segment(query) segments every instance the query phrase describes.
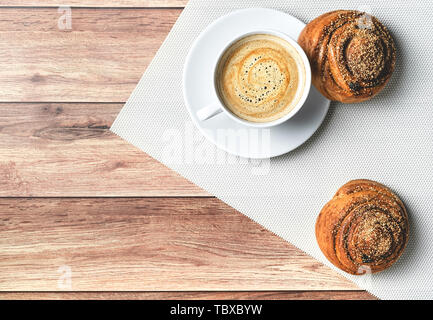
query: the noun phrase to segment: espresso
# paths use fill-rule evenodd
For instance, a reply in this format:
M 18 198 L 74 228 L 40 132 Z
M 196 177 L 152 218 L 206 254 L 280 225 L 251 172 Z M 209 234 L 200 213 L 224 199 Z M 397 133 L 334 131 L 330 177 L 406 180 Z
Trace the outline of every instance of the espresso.
M 234 114 L 240 118 L 252 122 L 270 122 L 285 116 L 294 109 L 302 95 L 305 84 L 305 68 L 302 58 L 294 47 L 284 39 L 270 34 L 254 34 L 241 39 L 230 46 L 222 56 L 218 65 L 215 80 L 218 93 L 223 104 Z

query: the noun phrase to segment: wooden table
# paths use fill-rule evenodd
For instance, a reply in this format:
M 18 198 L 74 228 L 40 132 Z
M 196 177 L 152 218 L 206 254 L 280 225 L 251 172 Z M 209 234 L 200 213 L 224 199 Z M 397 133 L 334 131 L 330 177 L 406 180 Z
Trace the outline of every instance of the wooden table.
M 111 133 L 110 126 L 185 5 L 187 0 L 118 0 L 68 1 L 72 6 L 72 29 L 59 27 L 59 20 L 65 12 L 49 1 L 33 0 L 0 1 L 0 258 L 0 298 L 93 298 L 144 299 L 153 298 L 224 299 L 228 298 L 305 299 L 373 299 L 370 295 L 358 289 L 355 285 L 250 220 Z

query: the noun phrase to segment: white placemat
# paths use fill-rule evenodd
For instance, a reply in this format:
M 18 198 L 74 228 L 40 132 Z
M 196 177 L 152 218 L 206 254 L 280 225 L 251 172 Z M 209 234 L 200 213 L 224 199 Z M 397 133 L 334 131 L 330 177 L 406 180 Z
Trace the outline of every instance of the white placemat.
M 433 48 L 431 40 L 431 19 L 433 12 L 433 2 L 396 0 L 388 1 L 360 1 L 346 0 L 324 1 L 270 0 L 257 1 L 247 0 L 191 0 L 119 115 L 112 127 L 112 131 L 193 182 L 304 251 L 336 270 L 326 259 L 317 246 L 314 231 L 315 220 L 322 207 L 340 186 L 351 179 L 364 178 L 376 180 L 387 185 L 400 195 L 409 210 L 411 221 L 411 235 L 409 244 L 402 258 L 387 271 L 369 277 L 354 277 L 338 271 L 365 289 L 382 299 L 433 299 L 433 278 L 430 271 L 433 261 L 433 193 L 433 89 L 431 55 Z M 184 60 L 192 43 L 202 30 L 215 19 L 237 8 L 264 7 L 282 10 L 306 22 L 325 12 L 338 9 L 359 9 L 368 11 L 379 18 L 392 32 L 398 48 L 398 59 L 396 71 L 383 93 L 369 102 L 355 105 L 332 104 L 327 118 L 319 131 L 303 146 L 286 155 L 269 161 L 257 162 L 231 157 L 217 150 L 193 127 L 183 101 L 182 88 L 182 75 Z

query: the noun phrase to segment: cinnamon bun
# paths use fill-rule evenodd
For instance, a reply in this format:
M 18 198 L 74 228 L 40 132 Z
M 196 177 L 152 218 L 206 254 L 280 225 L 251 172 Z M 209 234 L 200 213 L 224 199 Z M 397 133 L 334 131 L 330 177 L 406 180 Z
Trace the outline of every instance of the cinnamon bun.
M 328 99 L 348 103 L 354 103 L 368 100 L 380 92 L 388 82 L 395 68 L 396 58 L 396 51 L 393 39 L 386 27 L 374 17 L 365 13 L 357 11 L 340 10 L 324 14 L 314 20 L 307 25 L 300 35 L 298 42 L 309 58 L 313 74 L 312 81 L 316 88 Z
M 354 275 L 359 275 L 369 272 L 374 273 L 379 272 L 391 266 L 402 254 L 407 244 L 409 233 L 409 226 L 407 212 L 403 202 L 391 190 L 379 183 L 367 180 L 354 180 L 341 187 L 331 201 L 324 206 L 316 222 L 316 237 L 320 248 L 329 261 L 342 270 Z

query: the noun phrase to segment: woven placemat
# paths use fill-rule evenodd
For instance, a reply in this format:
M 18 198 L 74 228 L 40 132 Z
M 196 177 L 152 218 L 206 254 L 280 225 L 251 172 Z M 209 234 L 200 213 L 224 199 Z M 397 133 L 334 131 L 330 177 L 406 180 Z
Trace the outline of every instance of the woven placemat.
M 315 220 L 322 207 L 340 186 L 349 180 L 359 178 L 372 179 L 387 185 L 400 195 L 408 208 L 411 221 L 411 238 L 404 255 L 393 267 L 382 273 L 355 278 L 339 271 L 362 288 L 383 299 L 433 299 L 433 280 L 430 269 L 433 261 L 433 196 L 431 191 L 433 183 L 433 93 L 431 54 L 433 47 L 431 40 L 431 18 L 433 11 L 433 1 L 354 1 L 350 0 L 338 1 L 265 0 L 261 1 L 237 0 L 191 0 L 185 9 L 113 125 L 112 131 L 273 232 L 334 269 L 318 248 L 314 233 Z M 268 161 L 256 162 L 227 156 L 204 139 L 192 124 L 183 101 L 182 86 L 182 74 L 184 61 L 193 41 L 206 26 L 217 18 L 237 8 L 265 7 L 282 10 L 306 22 L 325 12 L 338 9 L 360 9 L 372 13 L 388 27 L 396 40 L 398 55 L 397 68 L 388 86 L 379 96 L 370 101 L 355 105 L 332 104 L 325 122 L 316 134 L 303 146 L 288 154 Z

